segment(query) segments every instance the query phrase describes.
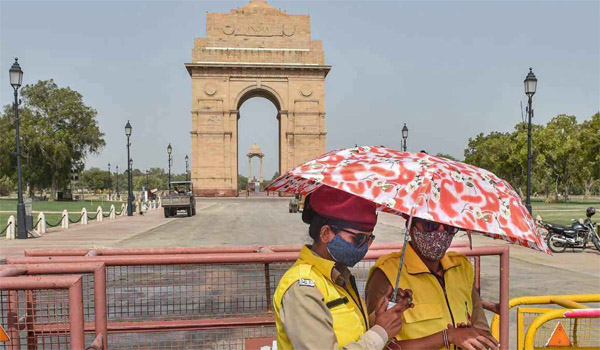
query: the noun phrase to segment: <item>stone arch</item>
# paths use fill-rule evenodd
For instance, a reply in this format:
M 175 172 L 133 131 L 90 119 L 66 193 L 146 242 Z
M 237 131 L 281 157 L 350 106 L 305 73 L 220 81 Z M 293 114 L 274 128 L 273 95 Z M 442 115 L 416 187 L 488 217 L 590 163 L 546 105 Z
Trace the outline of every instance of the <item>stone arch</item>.
M 248 100 L 255 97 L 261 97 L 266 99 L 270 101 L 274 105 L 278 112 L 282 110 L 284 105 L 284 101 L 278 92 L 274 89 L 268 86 L 264 85 L 259 86 L 255 84 L 253 84 L 240 91 L 236 97 L 233 101 L 231 108 L 239 111 L 239 110 L 243 103 Z
M 283 172 L 325 152 L 325 79 L 332 66 L 325 65 L 321 41 L 311 39 L 310 19 L 309 15 L 292 15 L 271 6 L 263 0 L 251 0 L 249 3 L 228 13 L 206 13 L 206 38 L 196 38 L 192 52 L 192 62 L 184 64 L 192 80 L 192 131 L 191 171 L 195 194 L 199 196 L 237 196 L 238 160 L 238 130 L 239 108 L 247 100 L 254 97 L 264 97 L 276 106 L 279 126 L 279 173 Z

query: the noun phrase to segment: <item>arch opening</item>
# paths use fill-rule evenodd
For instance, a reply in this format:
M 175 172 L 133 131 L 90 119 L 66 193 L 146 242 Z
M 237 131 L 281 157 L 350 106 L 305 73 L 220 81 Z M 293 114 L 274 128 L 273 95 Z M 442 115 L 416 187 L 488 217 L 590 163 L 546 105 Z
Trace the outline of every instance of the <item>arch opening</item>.
M 247 190 L 254 191 L 255 184 L 247 185 L 252 180 L 249 176 L 255 177 L 258 183 L 259 192 L 264 188 L 264 184 L 271 180 L 275 172 L 280 172 L 280 156 L 281 152 L 280 145 L 280 104 L 278 98 L 268 91 L 261 89 L 254 89 L 244 93 L 239 99 L 236 105 L 238 113 L 237 118 L 237 155 L 238 173 L 237 188 L 238 194 Z M 261 152 L 264 156 L 260 157 L 252 154 Z M 273 120 L 274 116 L 278 120 L 275 124 Z M 250 162 L 249 155 L 253 155 Z

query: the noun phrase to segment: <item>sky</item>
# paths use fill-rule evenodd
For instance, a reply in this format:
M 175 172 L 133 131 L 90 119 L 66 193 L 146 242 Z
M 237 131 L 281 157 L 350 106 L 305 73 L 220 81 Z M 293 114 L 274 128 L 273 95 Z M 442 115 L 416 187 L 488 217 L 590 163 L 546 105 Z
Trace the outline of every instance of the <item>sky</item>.
M 554 1 L 268 1 L 274 6 L 293 14 L 311 14 L 312 38 L 322 40 L 326 61 L 332 68 L 326 80 L 326 121 L 328 150 L 358 145 L 383 145 L 393 148 L 401 148 L 401 129 L 405 122 L 409 128 L 408 150 L 446 153 L 461 159 L 469 138 L 481 132 L 511 131 L 521 119 L 521 102 L 526 103 L 522 82 L 531 66 L 538 79 L 538 88 L 534 98 L 535 123 L 545 123 L 558 114 L 576 115 L 581 122 L 600 110 L 600 1 Z M 167 167 L 167 144 L 172 143 L 174 162 L 173 171 L 179 173 L 185 170 L 184 156 L 191 153 L 191 80 L 183 64 L 190 61 L 194 37 L 205 37 L 205 12 L 225 12 L 244 5 L 247 1 L 1 1 L 0 5 L 0 68 L 0 104 L 5 105 L 13 101 L 7 73 L 15 57 L 19 57 L 26 84 L 52 78 L 60 86 L 68 86 L 84 95 L 84 102 L 98 111 L 98 125 L 105 134 L 106 146 L 100 154 L 88 156 L 86 167 L 126 166 L 124 126 L 129 119 L 133 127 L 132 154 L 134 168 Z M 248 167 L 245 155 L 253 143 L 259 144 L 265 154 L 265 177 L 269 179 L 278 168 L 278 146 L 276 108 L 266 99 L 253 98 L 241 107 L 239 126 L 240 174 L 247 174 Z M 259 173 L 257 160 L 252 173 Z

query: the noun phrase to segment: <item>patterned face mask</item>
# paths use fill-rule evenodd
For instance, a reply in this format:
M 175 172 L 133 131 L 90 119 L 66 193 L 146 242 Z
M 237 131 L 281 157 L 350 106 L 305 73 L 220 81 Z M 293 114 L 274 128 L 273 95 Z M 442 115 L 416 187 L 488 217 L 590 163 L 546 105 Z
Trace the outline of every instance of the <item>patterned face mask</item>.
M 430 260 L 435 261 L 439 260 L 443 257 L 450 245 L 455 234 L 449 234 L 445 229 L 428 232 L 424 232 L 417 229 L 417 227 L 413 226 L 412 231 L 412 237 L 417 249 L 421 254 L 424 257 Z

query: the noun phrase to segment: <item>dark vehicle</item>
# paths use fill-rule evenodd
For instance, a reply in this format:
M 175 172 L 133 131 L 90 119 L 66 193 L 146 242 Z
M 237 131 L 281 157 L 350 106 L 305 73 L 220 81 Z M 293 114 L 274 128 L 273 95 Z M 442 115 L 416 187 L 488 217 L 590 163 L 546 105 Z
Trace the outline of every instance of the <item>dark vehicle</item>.
M 299 210 L 299 206 L 300 202 L 298 198 L 296 197 L 289 200 L 289 213 L 297 213 Z
M 548 246 L 553 253 L 562 253 L 568 248 L 581 248 L 582 250 L 586 248 L 589 241 L 592 241 L 596 249 L 600 250 L 600 238 L 596 229 L 596 223 L 591 221 L 591 217 L 595 214 L 595 210 L 592 206 L 586 209 L 586 219 L 577 221 L 575 219 L 571 219 L 574 223 L 570 226 L 565 226 L 543 222 L 538 217 L 538 223 L 548 231 L 546 238 Z
M 289 200 L 289 213 L 297 213 L 303 211 L 304 207 L 304 203 L 305 195 L 302 195 L 296 194 L 294 198 Z
M 162 200 L 162 204 L 164 211 L 164 216 L 167 218 L 172 216 L 176 216 L 179 210 L 185 210 L 188 217 L 190 217 L 196 214 L 195 198 L 193 194 L 193 185 L 191 181 L 174 181 L 170 183 L 171 189 L 168 195 Z

